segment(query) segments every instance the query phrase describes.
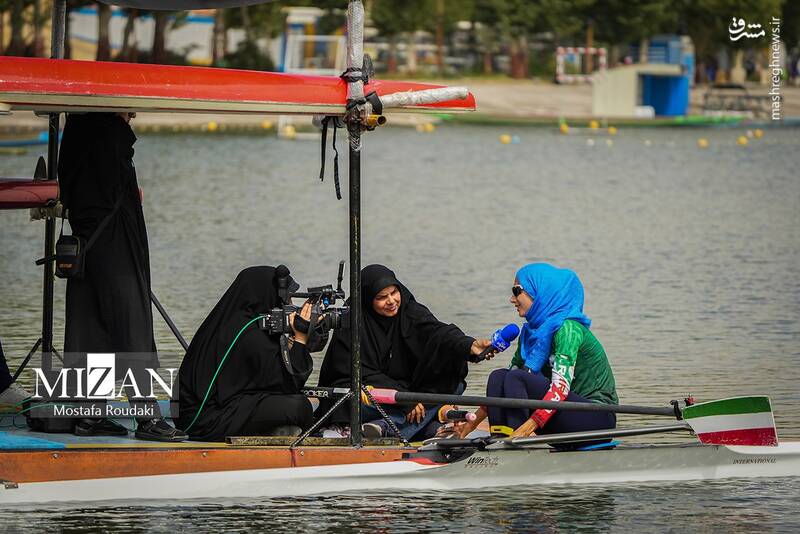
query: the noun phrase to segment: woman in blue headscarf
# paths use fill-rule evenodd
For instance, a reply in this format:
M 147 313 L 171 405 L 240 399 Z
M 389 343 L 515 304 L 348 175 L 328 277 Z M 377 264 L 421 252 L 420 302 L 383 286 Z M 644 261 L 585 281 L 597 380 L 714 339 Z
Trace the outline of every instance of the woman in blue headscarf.
M 510 301 L 526 322 L 521 331 L 517 350 L 510 369 L 498 369 L 491 373 L 487 385 L 487 396 L 496 397 L 538 399 L 553 401 L 597 402 L 607 404 L 618 404 L 614 376 L 602 346 L 589 329 L 592 321 L 583 313 L 584 295 L 583 287 L 578 277 L 573 271 L 542 263 L 533 263 L 525 266 L 517 271 Z M 612 412 L 559 412 L 552 410 L 537 410 L 490 408 L 480 408 L 477 413 L 478 421 L 488 416 L 493 433 L 516 436 L 571 432 L 614 428 L 617 420 Z M 477 426 L 477 421 L 464 427 L 461 432 L 464 436 Z

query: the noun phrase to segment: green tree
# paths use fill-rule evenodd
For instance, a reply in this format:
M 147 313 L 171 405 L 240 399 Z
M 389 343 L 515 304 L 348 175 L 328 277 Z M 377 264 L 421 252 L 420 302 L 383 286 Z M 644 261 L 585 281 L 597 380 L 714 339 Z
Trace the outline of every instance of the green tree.
M 238 43 L 236 50 L 226 54 L 223 62 L 227 66 L 244 69 L 255 70 L 274 70 L 274 66 L 270 58 L 258 45 L 258 40 L 263 37 L 273 37 L 279 34 L 285 27 L 286 15 L 282 8 L 286 5 L 275 2 L 225 10 L 225 28 L 241 28 L 244 32 L 244 39 Z
M 412 75 L 416 69 L 416 48 L 414 42 L 414 32 L 424 28 L 432 19 L 435 12 L 435 0 L 408 0 L 404 2 L 397 2 L 393 0 L 374 0 L 370 12 L 370 19 L 381 35 L 386 37 L 389 41 L 389 56 L 387 64 L 389 72 L 396 72 L 397 62 L 397 42 L 401 35 L 406 35 L 408 39 L 407 65 L 409 71 Z
M 168 54 L 166 47 L 166 41 L 169 31 L 178 28 L 186 23 L 188 16 L 188 11 L 153 11 L 152 15 L 154 19 L 154 29 L 153 42 L 149 62 L 156 64 L 175 63 L 183 60 L 183 55 L 176 57 L 176 54 Z
M 596 39 L 611 45 L 611 65 L 617 64 L 619 45 L 639 42 L 640 61 L 646 62 L 650 38 L 659 33 L 672 33 L 677 29 L 679 16 L 674 0 L 606 0 L 593 4 L 586 16 L 593 21 Z
M 694 42 L 698 63 L 713 58 L 720 49 L 727 49 L 733 52 L 733 65 L 730 75 L 738 81 L 744 81 L 744 70 L 742 66 L 743 51 L 748 48 L 766 48 L 771 37 L 769 23 L 773 16 L 780 16 L 782 0 L 681 0 L 680 11 L 683 24 Z M 751 24 L 760 23 L 765 31 L 765 36 L 756 39 L 744 38 L 733 42 L 730 37 L 729 28 L 734 18 L 742 19 Z
M 112 15 L 111 7 L 103 3 L 97 3 L 97 18 L 98 36 L 96 54 L 96 60 L 101 61 L 108 61 L 111 57 L 111 50 L 109 28 Z
M 789 50 L 793 50 L 800 45 L 800 2 L 789 0 L 785 0 L 783 7 L 781 18 L 781 37 Z
M 698 56 L 710 56 L 717 52 L 720 48 L 741 49 L 767 45 L 770 38 L 768 24 L 772 16 L 780 16 L 782 0 L 683 0 L 679 5 L 681 16 L 687 32 L 692 38 Z M 758 39 L 741 39 L 737 41 L 730 41 L 729 30 L 733 17 L 741 18 L 750 23 L 761 23 L 768 34 Z M 797 3 L 793 0 L 788 0 L 786 4 Z
M 130 8 L 125 10 L 126 18 L 126 23 L 123 30 L 123 34 L 122 45 L 116 57 L 117 60 L 131 62 L 138 62 L 138 49 L 139 47 L 135 29 L 136 22 L 142 13 L 137 9 Z
M 10 0 L 9 4 L 10 14 L 10 24 L 11 34 L 9 44 L 5 52 L 7 55 L 18 56 L 24 55 L 26 46 L 23 36 L 24 18 L 24 12 L 26 5 L 25 0 Z
M 509 43 L 510 69 L 510 75 L 514 78 L 524 78 L 528 76 L 528 39 L 537 26 L 538 20 L 542 12 L 541 2 L 534 0 L 480 0 L 476 5 L 476 13 L 487 21 L 493 21 L 496 34 L 501 40 Z

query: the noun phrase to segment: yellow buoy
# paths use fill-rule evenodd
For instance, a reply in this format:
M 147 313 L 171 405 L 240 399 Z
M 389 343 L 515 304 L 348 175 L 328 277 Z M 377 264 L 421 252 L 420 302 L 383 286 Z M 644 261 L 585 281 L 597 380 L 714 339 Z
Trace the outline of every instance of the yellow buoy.
M 644 142 L 644 145 L 648 147 L 652 146 L 652 141 L 650 139 L 646 139 Z
M 218 125 L 215 121 L 211 121 L 207 123 L 207 131 L 212 132 L 213 132 L 217 131 L 218 127 Z
M 560 133 L 563 134 L 568 134 L 569 132 L 569 126 L 565 123 L 560 123 L 559 128 Z
M 610 147 L 613 146 L 613 140 L 609 139 L 606 139 L 606 145 Z
M 283 127 L 282 133 L 283 137 L 290 139 L 294 139 L 296 136 L 296 129 L 293 124 L 289 124 Z
M 748 140 L 746 136 L 742 135 L 738 137 L 737 142 L 739 145 L 744 146 L 748 144 Z
M 618 131 L 616 127 L 612 126 L 608 128 L 608 134 L 611 135 L 616 135 Z
M 755 129 L 754 134 L 755 138 L 762 138 L 764 134 L 763 130 L 759 129 Z
M 507 134 L 503 134 L 501 135 L 500 135 L 499 139 L 502 144 L 510 144 L 512 140 L 512 139 L 511 135 Z
M 709 142 L 708 140 L 704 138 L 700 138 L 697 142 L 698 147 L 703 148 L 708 148 L 709 144 Z
M 423 127 L 424 132 L 429 133 L 433 132 L 435 130 L 435 126 L 434 124 L 429 122 L 430 123 L 425 123 Z
M 599 124 L 598 121 L 594 120 L 591 120 L 589 123 L 589 128 L 593 130 L 597 130 L 599 128 Z
M 261 122 L 261 128 L 267 130 L 272 128 L 273 127 L 273 123 L 270 120 L 266 119 Z

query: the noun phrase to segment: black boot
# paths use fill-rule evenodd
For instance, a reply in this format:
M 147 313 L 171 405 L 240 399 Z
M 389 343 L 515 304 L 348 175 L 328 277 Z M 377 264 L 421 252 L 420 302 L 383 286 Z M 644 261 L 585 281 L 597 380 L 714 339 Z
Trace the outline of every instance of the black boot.
M 143 440 L 165 442 L 181 442 L 188 439 L 187 434 L 182 431 L 171 426 L 164 419 L 158 418 L 138 423 L 135 435 L 137 439 Z
M 85 418 L 77 421 L 75 425 L 73 433 L 78 436 L 127 436 L 128 430 L 123 426 L 110 419 L 97 419 Z

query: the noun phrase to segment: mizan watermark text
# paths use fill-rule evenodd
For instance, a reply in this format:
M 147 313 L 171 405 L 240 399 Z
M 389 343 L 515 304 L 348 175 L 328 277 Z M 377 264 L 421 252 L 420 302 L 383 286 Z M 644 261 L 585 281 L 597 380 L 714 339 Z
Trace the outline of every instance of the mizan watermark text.
M 174 382 L 177 369 L 173 368 L 162 369 L 170 376 L 165 380 L 154 368 L 144 367 L 124 366 L 124 372 L 119 387 L 116 386 L 117 378 L 117 359 L 114 353 L 88 353 L 85 367 L 65 367 L 59 370 L 57 374 L 44 372 L 41 368 L 33 368 L 35 375 L 35 388 L 32 400 L 47 400 L 51 416 L 59 417 L 155 417 L 154 405 L 157 398 L 156 389 L 169 398 L 173 397 Z M 131 401 L 131 405 L 123 407 L 96 401 L 114 400 L 126 397 Z

